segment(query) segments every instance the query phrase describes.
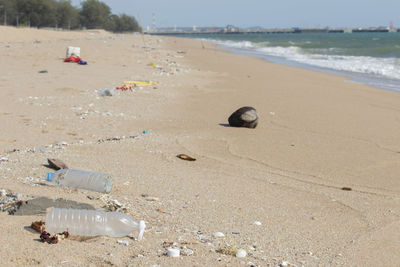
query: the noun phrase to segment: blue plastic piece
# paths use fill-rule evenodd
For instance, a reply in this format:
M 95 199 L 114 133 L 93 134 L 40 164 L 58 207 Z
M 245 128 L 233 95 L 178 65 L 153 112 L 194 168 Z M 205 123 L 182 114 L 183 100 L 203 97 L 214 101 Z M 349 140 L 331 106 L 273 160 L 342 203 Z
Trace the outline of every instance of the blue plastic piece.
M 54 178 L 53 177 L 54 173 L 50 172 L 48 172 L 46 177 L 46 181 L 51 182 L 53 182 Z

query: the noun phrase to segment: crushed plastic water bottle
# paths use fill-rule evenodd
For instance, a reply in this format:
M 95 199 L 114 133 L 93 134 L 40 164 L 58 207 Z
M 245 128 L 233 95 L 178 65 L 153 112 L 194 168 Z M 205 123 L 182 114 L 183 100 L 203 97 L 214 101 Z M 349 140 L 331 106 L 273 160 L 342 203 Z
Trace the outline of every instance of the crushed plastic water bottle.
M 52 208 L 45 218 L 46 231 L 50 233 L 58 233 L 66 231 L 71 235 L 88 236 L 92 236 L 105 235 L 113 237 L 121 237 L 129 235 L 131 232 L 135 231 L 139 232 L 138 236 L 138 240 L 142 239 L 146 225 L 144 221 L 134 221 L 129 215 L 119 212 L 103 212 L 91 210 L 70 209 Z
M 112 178 L 107 174 L 103 173 L 86 171 L 69 169 L 61 169 L 53 173 L 51 172 L 47 173 L 46 180 L 55 184 L 55 185 L 96 191 L 96 192 L 109 193 L 112 188 Z

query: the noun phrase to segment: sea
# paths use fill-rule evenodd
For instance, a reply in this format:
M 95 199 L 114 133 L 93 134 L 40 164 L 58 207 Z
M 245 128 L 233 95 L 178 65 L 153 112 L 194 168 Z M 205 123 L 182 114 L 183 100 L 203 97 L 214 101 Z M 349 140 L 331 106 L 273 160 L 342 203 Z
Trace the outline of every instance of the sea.
M 400 92 L 400 32 L 362 32 L 360 33 L 281 33 L 277 34 L 263 33 L 211 34 L 191 34 L 184 37 L 203 39 L 217 43 L 220 47 L 236 53 L 262 58 L 275 63 L 301 67 L 314 70 L 348 76 L 353 81 L 363 83 L 376 88 Z

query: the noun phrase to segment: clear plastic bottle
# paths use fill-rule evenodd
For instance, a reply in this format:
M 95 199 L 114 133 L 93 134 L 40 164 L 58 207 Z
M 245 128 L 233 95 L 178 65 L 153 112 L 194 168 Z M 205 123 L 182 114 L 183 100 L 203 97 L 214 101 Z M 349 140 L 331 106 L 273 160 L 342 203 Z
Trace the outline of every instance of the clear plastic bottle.
M 107 193 L 111 192 L 112 186 L 112 178 L 107 174 L 103 173 L 86 171 L 69 169 L 61 169 L 53 173 L 51 172 L 47 173 L 46 180 L 55 184 L 59 186 L 63 186 L 75 188 L 79 188 L 98 192 Z
M 129 215 L 119 212 L 101 212 L 93 210 L 66 209 L 58 208 L 52 208 L 45 218 L 45 225 L 46 231 L 50 233 L 60 233 L 66 231 L 71 235 L 90 236 L 106 235 L 113 237 L 122 237 L 127 235 L 134 231 L 139 231 L 138 240 L 141 240 L 146 226 L 144 221 L 134 221 Z

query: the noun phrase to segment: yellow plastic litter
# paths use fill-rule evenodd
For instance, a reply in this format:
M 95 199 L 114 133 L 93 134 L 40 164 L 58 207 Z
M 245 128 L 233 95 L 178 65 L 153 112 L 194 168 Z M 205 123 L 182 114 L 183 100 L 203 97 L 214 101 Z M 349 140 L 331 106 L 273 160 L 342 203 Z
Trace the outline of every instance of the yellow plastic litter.
M 124 81 L 124 85 L 138 87 L 146 86 L 157 85 L 158 83 L 154 81 Z

